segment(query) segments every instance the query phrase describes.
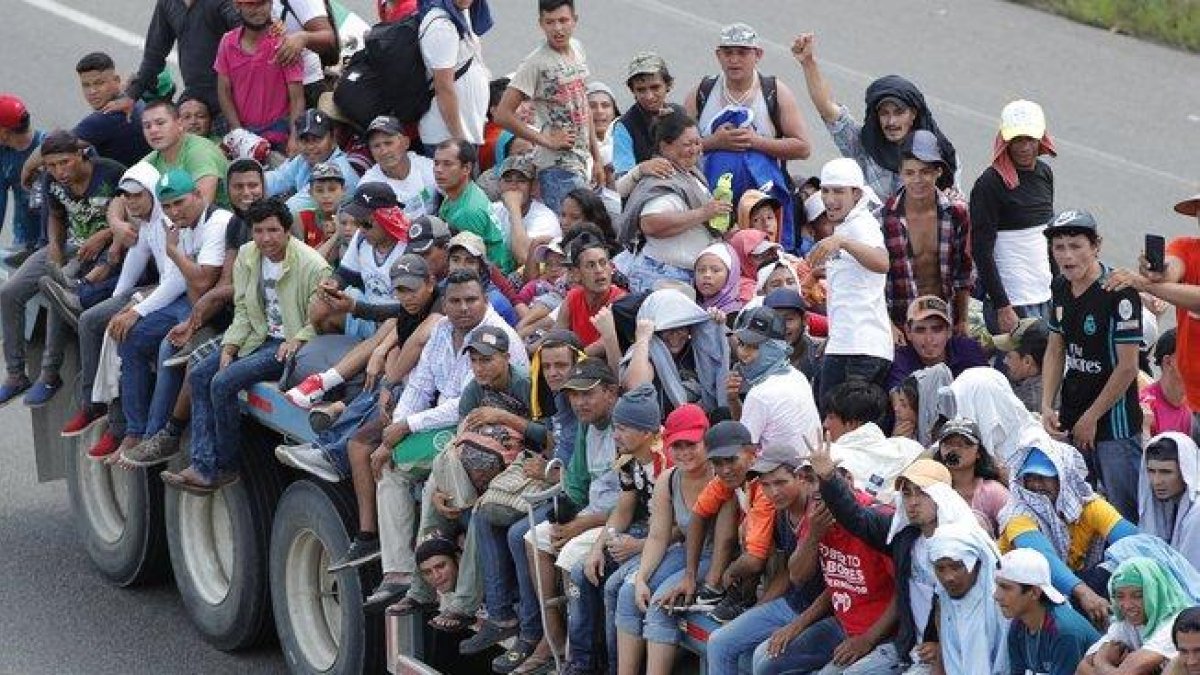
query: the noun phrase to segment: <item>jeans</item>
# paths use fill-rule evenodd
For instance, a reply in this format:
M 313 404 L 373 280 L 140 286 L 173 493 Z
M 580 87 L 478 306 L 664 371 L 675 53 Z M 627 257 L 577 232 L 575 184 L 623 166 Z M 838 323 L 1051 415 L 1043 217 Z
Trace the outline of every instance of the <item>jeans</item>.
M 109 321 L 116 314 L 128 303 L 131 293 L 125 293 L 94 305 L 80 314 L 78 331 L 80 367 L 79 388 L 79 398 L 80 406 L 86 408 L 92 404 L 92 387 L 97 371 L 100 352 Z
M 626 576 L 635 572 L 641 556 L 636 556 L 619 565 L 606 555 L 604 575 L 599 586 L 592 584 L 583 572 L 589 556 L 585 555 L 582 561 L 570 569 L 571 586 L 568 590 L 568 631 L 570 647 L 570 662 L 585 670 L 595 669 L 599 664 L 594 654 L 599 645 L 595 644 L 596 618 L 608 606 L 609 598 L 615 607 L 621 585 Z M 603 646 L 615 654 L 615 628 L 612 624 L 612 617 L 606 616 L 604 620 L 612 638 L 612 644 Z M 627 534 L 644 538 L 645 532 L 631 529 Z
M 351 472 L 347 453 L 348 443 L 364 421 L 378 415 L 379 389 L 369 391 L 364 389 L 352 400 L 329 428 L 319 434 L 315 445 L 323 450 L 342 476 L 349 476 Z
M 120 385 L 123 410 L 127 423 L 126 435 L 137 437 L 149 436 L 160 430 L 167 422 L 183 384 L 184 369 L 165 367 L 162 362 L 176 353 L 176 348 L 164 338 L 171 329 L 190 315 L 191 305 L 186 295 L 182 295 L 165 307 L 139 319 L 121 342 L 118 350 L 121 357 L 121 376 Z M 157 373 L 152 372 L 152 366 L 157 364 Z
M 648 641 L 663 644 L 678 644 L 680 639 L 679 618 L 653 605 L 644 613 L 638 609 L 635 597 L 636 588 L 631 574 L 621 588 L 615 612 L 615 628 L 621 632 L 641 637 Z M 650 576 L 646 584 L 652 591 L 651 606 L 683 578 L 686 561 L 686 551 L 680 543 L 668 548 L 656 570 Z M 697 575 L 702 579 L 707 572 L 709 560 L 707 554 L 701 559 Z
M 588 187 L 588 182 L 584 175 L 560 168 L 551 167 L 540 169 L 537 175 L 542 202 L 556 214 L 560 213 L 562 200 L 567 194 L 576 189 Z
M 639 252 L 634 258 L 629 267 L 628 277 L 631 293 L 646 292 L 652 292 L 660 281 L 673 281 L 682 283 L 690 286 L 693 282 L 693 271 L 662 263 Z
M 759 673 L 759 660 L 756 646 L 762 646 L 764 668 L 761 672 L 786 672 L 776 667 L 786 662 L 794 667 L 790 669 L 802 672 L 823 666 L 829 656 L 820 653 L 814 654 L 812 649 L 791 649 L 781 657 L 767 660 L 765 653 L 765 644 L 773 632 L 794 620 L 796 615 L 785 598 L 781 597 L 765 604 L 756 606 L 712 633 L 709 638 L 706 655 L 709 673 L 738 673 L 739 660 L 754 654 L 754 672 Z M 793 647 L 802 644 L 805 635 L 804 633 L 792 643 Z M 808 630 L 820 629 L 821 622 Z
M 1140 435 L 1128 438 L 1098 441 L 1095 446 L 1095 457 L 1107 499 L 1127 521 L 1136 525 L 1138 520 L 1138 481 L 1141 470 L 1141 458 L 1142 452 Z
M 513 606 L 517 606 L 516 617 L 519 621 L 519 638 L 535 643 L 543 636 L 543 630 L 535 583 L 530 575 L 523 539 L 530 526 L 527 515 L 507 527 L 490 525 L 479 518 L 476 528 L 481 567 L 489 572 L 484 577 L 484 596 L 489 616 L 493 621 L 506 622 L 514 617 Z M 551 507 L 547 502 L 534 510 L 534 522 L 543 522 Z
M 861 355 L 834 355 L 826 354 L 822 360 L 820 379 L 820 395 L 817 402 L 824 413 L 824 401 L 829 392 L 847 381 L 858 380 L 873 383 L 882 388 L 891 367 L 891 362 L 883 358 Z
M 48 274 L 48 249 L 42 248 L 28 257 L 0 288 L 0 327 L 7 373 L 11 376 L 26 376 L 25 306 L 27 302 L 40 291 L 38 280 Z M 64 348 L 69 334 L 62 318 L 54 311 L 48 311 L 46 322 L 46 346 L 41 363 L 41 372 L 58 375 L 64 359 Z M 69 258 L 72 252 L 64 251 L 64 257 Z
M 283 371 L 283 364 L 274 357 L 282 341 L 275 339 L 269 339 L 253 353 L 237 359 L 223 369 L 219 368 L 221 350 L 214 351 L 190 372 L 192 391 L 192 424 L 191 453 L 192 463 L 199 474 L 207 480 L 214 480 L 219 472 L 237 471 L 241 453 L 239 392 L 260 381 L 278 379 Z
M 478 538 L 474 531 L 476 522 L 483 522 L 473 518 L 470 508 L 463 510 L 460 522 L 452 522 L 434 507 L 432 499 L 434 490 L 452 491 L 446 486 L 438 486 L 433 476 L 426 481 L 422 494 L 421 509 L 417 540 L 422 541 L 435 530 L 446 533 L 459 526 L 466 528 L 466 535 L 460 560 L 456 585 L 454 591 L 439 595 L 420 573 L 414 574 L 407 597 L 420 602 L 432 602 L 439 599 L 442 611 L 473 616 L 480 605 L 481 595 L 479 556 L 477 550 Z M 412 530 L 397 532 L 384 528 L 381 520 L 379 537 L 391 539 Z M 459 461 L 442 453 L 435 461 Z
M 851 665 L 843 667 L 830 663 L 819 671 L 819 675 L 892 675 L 906 671 L 898 656 L 894 644 L 890 642 L 883 642 L 866 655 Z

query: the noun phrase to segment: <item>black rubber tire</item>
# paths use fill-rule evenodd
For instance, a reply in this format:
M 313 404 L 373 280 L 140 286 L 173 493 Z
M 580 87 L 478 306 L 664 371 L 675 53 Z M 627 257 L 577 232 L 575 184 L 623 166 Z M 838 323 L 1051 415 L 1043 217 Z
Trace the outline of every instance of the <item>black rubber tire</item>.
M 221 562 L 214 554 L 211 559 L 202 557 L 209 552 L 195 547 L 199 554 L 189 554 L 190 538 L 201 542 L 205 533 L 195 536 L 192 524 L 206 521 L 197 517 L 213 507 L 216 496 L 198 497 L 175 490 L 167 490 L 165 510 L 170 557 L 181 599 L 191 621 L 209 643 L 223 651 L 231 651 L 258 645 L 273 637 L 268 568 L 271 524 L 277 502 L 288 475 L 276 463 L 273 453 L 280 437 L 243 415 L 241 479 L 221 489 L 220 494 L 228 515 L 229 538 L 232 543 L 231 560 Z M 222 596 L 200 579 L 227 579 L 227 592 Z M 212 563 L 222 563 L 221 572 L 213 576 L 191 566 L 212 568 Z M 179 520 L 191 518 L 186 536 Z M 180 458 L 175 464 L 181 468 L 187 464 Z
M 338 617 L 340 628 L 335 650 L 313 646 L 323 641 L 307 639 L 301 628 L 293 623 L 321 613 L 305 602 L 322 594 L 319 578 L 321 568 L 349 548 L 355 507 L 352 490 L 345 484 L 329 484 L 313 479 L 301 479 L 291 483 L 280 500 L 272 531 L 270 563 L 272 600 L 280 644 L 290 672 L 306 674 L 329 673 L 341 675 L 384 672 L 384 627 L 382 615 L 365 615 L 362 609 L 365 592 L 373 589 L 380 577 L 377 564 L 340 571 L 330 581 L 333 586 L 325 591 L 326 597 L 336 597 L 337 607 L 330 611 Z M 323 557 L 311 555 L 317 547 L 324 547 Z M 323 655 L 322 662 L 314 662 L 315 649 Z M 300 559 L 315 563 L 318 557 L 322 562 L 305 566 Z M 319 618 L 319 630 L 329 626 Z
M 121 588 L 164 581 L 169 571 L 164 524 L 163 486 L 156 471 L 122 469 L 95 462 L 86 456 L 87 449 L 99 439 L 104 425 L 97 425 L 95 430 L 78 438 L 75 443 L 65 443 L 66 455 L 64 459 L 70 504 L 78 532 L 88 556 L 105 579 Z M 94 481 L 93 487 L 108 487 L 122 494 L 125 504 L 123 523 L 118 523 L 109 516 L 108 537 L 102 531 L 100 511 L 113 512 L 112 508 L 100 509 L 83 481 Z

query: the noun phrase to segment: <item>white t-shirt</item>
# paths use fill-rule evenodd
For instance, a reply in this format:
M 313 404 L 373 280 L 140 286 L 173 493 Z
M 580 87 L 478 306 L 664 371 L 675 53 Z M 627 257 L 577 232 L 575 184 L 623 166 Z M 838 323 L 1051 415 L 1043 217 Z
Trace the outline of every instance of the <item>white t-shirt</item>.
M 1114 622 L 1110 624 L 1104 635 L 1088 649 L 1087 655 L 1096 654 L 1105 644 L 1113 642 L 1123 644 L 1131 651 L 1144 650 L 1158 654 L 1169 660 L 1177 657 L 1178 653 L 1172 638 L 1172 628 L 1175 620 L 1174 616 L 1162 622 L 1158 630 L 1151 635 L 1149 639 L 1143 640 L 1138 629 L 1127 621 Z
M 740 421 L 749 431 L 754 442 L 764 448 L 777 444 L 782 444 L 799 449 L 802 456 L 807 454 L 802 438 L 813 444 L 822 438 L 821 423 L 810 384 L 804 374 L 792 367 L 788 372 L 775 375 L 751 388 L 744 399 Z
M 368 183 L 386 183 L 391 187 L 400 202 L 405 205 L 404 212 L 411 221 L 423 215 L 436 214 L 435 203 L 437 192 L 432 160 L 410 151 L 407 155 L 410 162 L 409 174 L 401 180 L 387 176 L 378 164 L 372 166 L 363 175 L 359 181 L 360 185 Z
M 386 257 L 381 260 L 369 242 L 362 238 L 360 230 L 352 236 L 347 249 L 340 262 L 340 268 L 360 275 L 363 281 L 364 301 L 370 304 L 378 304 L 392 301 L 393 289 L 389 272 L 397 259 L 403 254 L 405 247 L 398 244 L 393 247 Z
M 891 360 L 894 356 L 894 345 L 885 297 L 886 274 L 869 271 L 853 255 L 841 249 L 826 262 L 828 293 L 829 336 L 824 353 L 836 355 L 866 355 Z M 835 233 L 849 240 L 882 250 L 885 245 L 880 223 L 865 210 L 852 211 L 846 221 L 835 227 Z
M 710 231 L 702 224 L 698 224 L 672 236 L 663 238 L 646 236 L 642 253 L 653 260 L 679 268 L 689 270 L 693 269 L 695 260 L 703 250 L 713 243 L 714 238 Z M 639 216 L 667 213 L 680 213 L 690 210 L 683 198 L 675 194 L 667 194 L 649 200 L 643 208 Z M 706 195 L 708 190 L 704 188 Z
M 562 236 L 561 226 L 555 213 L 537 199 L 530 202 L 529 212 L 524 217 L 524 224 L 527 236 L 531 239 L 542 237 L 558 238 Z M 493 202 L 491 208 L 493 217 L 499 226 L 504 238 L 505 244 L 511 248 L 511 226 L 507 207 L 501 202 Z
M 933 598 L 937 581 L 928 553 L 928 540 L 923 536 L 919 536 L 915 539 L 910 559 L 912 563 L 909 584 L 909 602 L 914 622 L 915 634 L 920 642 L 927 626 L 932 608 Z
M 283 262 L 273 262 L 264 257 L 261 261 L 262 280 L 265 299 L 265 305 L 267 324 L 267 332 L 269 337 L 279 339 L 285 339 L 283 319 L 277 288 L 278 283 L 283 273 Z
M 285 33 L 289 35 L 304 30 L 304 24 L 316 18 L 328 16 L 323 0 L 289 0 L 289 11 L 284 23 Z M 302 54 L 304 73 L 303 84 L 309 84 L 322 81 L 324 77 L 323 69 L 319 55 L 314 51 L 307 49 Z M 281 17 L 283 10 L 282 0 L 273 0 L 272 9 L 272 16 Z
M 490 72 L 482 61 L 480 40 L 471 27 L 460 39 L 455 25 L 443 9 L 434 8 L 423 17 L 420 27 L 420 49 L 429 77 L 432 81 L 434 70 L 452 69 L 456 72 L 471 59 L 471 63 L 465 73 L 455 81 L 460 121 L 466 140 L 477 145 L 483 144 L 489 97 Z M 419 122 L 419 133 L 424 144 L 433 145 L 450 138 L 451 134 L 443 119 L 436 96 L 429 110 Z M 469 13 L 463 13 L 469 27 Z

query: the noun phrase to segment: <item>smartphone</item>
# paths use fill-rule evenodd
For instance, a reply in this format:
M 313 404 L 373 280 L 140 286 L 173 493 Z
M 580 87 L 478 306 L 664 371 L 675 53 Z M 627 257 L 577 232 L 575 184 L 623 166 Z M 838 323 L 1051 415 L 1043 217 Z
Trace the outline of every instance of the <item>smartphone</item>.
M 1153 272 L 1163 272 L 1165 269 L 1165 239 L 1162 235 L 1147 234 L 1145 237 L 1145 256 L 1147 263 L 1148 269 Z

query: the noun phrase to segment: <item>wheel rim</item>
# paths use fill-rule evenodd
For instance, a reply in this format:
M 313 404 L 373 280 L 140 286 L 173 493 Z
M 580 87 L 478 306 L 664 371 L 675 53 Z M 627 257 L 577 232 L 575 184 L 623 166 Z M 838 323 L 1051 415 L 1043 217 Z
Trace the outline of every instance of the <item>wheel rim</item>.
M 289 619 L 296 642 L 306 661 L 317 671 L 330 670 L 336 662 L 341 638 L 341 611 L 336 576 L 327 572 L 331 559 L 324 544 L 314 531 L 306 529 L 297 533 L 293 539 L 287 554 L 285 581 Z
M 234 554 L 232 527 L 227 502 L 221 489 L 208 496 L 202 496 L 180 493 L 178 498 L 179 528 L 183 556 L 194 587 L 200 597 L 209 605 L 219 605 L 229 593 Z
M 125 532 L 130 490 L 132 489 L 135 476 L 134 472 L 115 468 L 104 462 L 91 461 L 84 452 L 78 452 L 77 457 L 77 472 L 84 509 L 91 530 L 103 541 L 108 544 L 114 544 L 119 541 Z

